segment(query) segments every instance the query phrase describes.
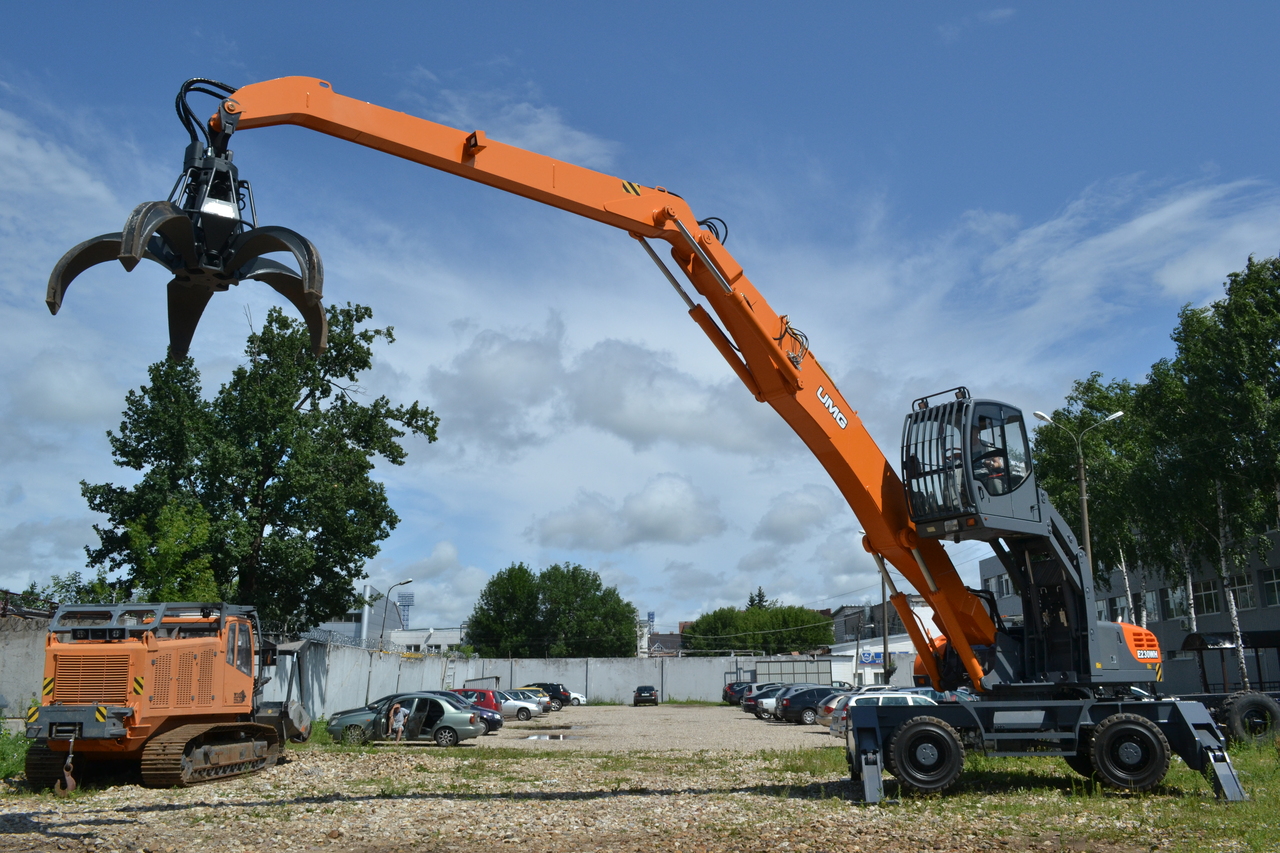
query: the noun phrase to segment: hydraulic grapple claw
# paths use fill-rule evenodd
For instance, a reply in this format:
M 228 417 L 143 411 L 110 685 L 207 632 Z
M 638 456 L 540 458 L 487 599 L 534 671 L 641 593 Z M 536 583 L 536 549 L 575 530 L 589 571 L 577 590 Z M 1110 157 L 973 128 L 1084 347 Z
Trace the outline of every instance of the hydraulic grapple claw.
M 73 248 L 53 267 L 45 299 L 52 314 L 57 315 L 70 282 L 90 267 L 115 259 L 131 272 L 144 257 L 165 267 L 173 276 L 167 287 L 171 359 L 185 358 L 199 321 L 212 295 L 248 279 L 265 282 L 294 305 L 307 323 L 313 352 L 318 356 L 327 345 L 327 320 L 321 300 L 323 289 L 323 264 L 314 244 L 294 231 L 276 226 L 257 227 L 250 184 L 240 179 L 226 146 L 227 133 L 205 147 L 198 145 L 193 127 L 187 124 L 192 137 L 181 176 L 169 200 L 142 203 L 130 213 L 122 232 L 100 235 Z M 260 256 L 275 252 L 289 252 L 297 260 L 298 271 Z M 180 94 L 180 104 L 191 86 L 190 80 Z M 251 221 L 241 218 L 247 208 Z

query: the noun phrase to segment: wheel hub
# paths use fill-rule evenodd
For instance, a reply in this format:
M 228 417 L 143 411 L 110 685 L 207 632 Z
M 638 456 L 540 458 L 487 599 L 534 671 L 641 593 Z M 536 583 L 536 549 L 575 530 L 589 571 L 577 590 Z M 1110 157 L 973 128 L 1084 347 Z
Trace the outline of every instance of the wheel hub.
M 1132 742 L 1127 742 L 1120 745 L 1117 750 L 1117 757 L 1120 762 L 1129 767 L 1133 767 L 1139 765 L 1143 759 L 1143 750 L 1139 744 Z
M 918 763 L 923 766 L 934 766 L 938 761 L 940 756 L 937 747 L 931 743 L 923 743 L 918 745 L 915 751 L 915 757 Z

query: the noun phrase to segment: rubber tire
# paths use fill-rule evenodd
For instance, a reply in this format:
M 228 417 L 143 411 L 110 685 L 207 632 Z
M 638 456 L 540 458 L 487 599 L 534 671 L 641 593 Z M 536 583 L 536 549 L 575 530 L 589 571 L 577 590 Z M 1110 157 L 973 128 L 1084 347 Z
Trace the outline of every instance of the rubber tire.
M 446 748 L 456 746 L 459 742 L 459 738 L 457 732 L 453 729 L 447 726 L 443 726 L 436 729 L 433 735 L 433 738 L 437 745 Z
M 552 698 L 550 702 L 550 707 L 552 711 L 560 711 L 563 707 L 563 703 L 560 699 L 556 698 Z
M 939 793 L 951 787 L 958 779 L 963 769 L 965 752 L 957 732 L 946 721 L 930 716 L 920 716 L 908 720 L 897 727 L 889 741 L 887 755 L 891 771 L 903 786 L 925 794 Z
M 1134 714 L 1118 713 L 1104 719 L 1095 729 L 1090 746 L 1090 755 L 1097 778 L 1106 786 L 1133 791 L 1148 791 L 1159 785 L 1168 773 L 1171 759 L 1171 751 L 1167 740 L 1157 725 L 1144 717 Z
M 488 719 L 482 717 L 481 721 L 484 726 L 484 730 L 483 735 L 487 736 L 487 735 L 491 734 L 493 730 L 490 723 Z
M 523 722 L 528 721 L 531 717 L 531 712 L 526 708 L 519 708 L 516 713 L 517 720 Z
M 801 714 L 800 724 L 807 725 L 814 725 L 817 721 L 817 712 L 811 709 L 804 709 Z
M 1229 696 L 1223 703 L 1219 716 L 1228 739 L 1231 743 L 1268 743 L 1280 735 L 1280 704 L 1266 694 L 1252 691 L 1242 691 Z
M 575 707 L 581 705 L 580 700 L 576 699 L 578 698 L 574 698 L 571 700 L 571 704 Z
M 1064 761 L 1070 769 L 1087 779 L 1094 778 L 1095 773 L 1091 757 L 1087 750 L 1073 755 L 1063 756 Z
M 358 745 L 366 742 L 367 737 L 363 727 L 353 724 L 345 727 L 342 734 L 341 743 L 348 745 Z

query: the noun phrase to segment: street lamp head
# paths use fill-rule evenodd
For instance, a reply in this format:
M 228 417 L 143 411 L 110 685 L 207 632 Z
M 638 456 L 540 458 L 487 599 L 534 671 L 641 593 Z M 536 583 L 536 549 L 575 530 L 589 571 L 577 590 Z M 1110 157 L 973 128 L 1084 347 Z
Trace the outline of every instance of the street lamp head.
M 1050 424 L 1054 423 L 1050 417 L 1044 413 L 1040 411 L 1033 412 L 1034 417 L 1042 421 Z
M 1109 415 L 1105 418 L 1104 422 L 1108 422 L 1113 421 L 1123 416 L 1124 412 L 1122 411 L 1118 411 Z

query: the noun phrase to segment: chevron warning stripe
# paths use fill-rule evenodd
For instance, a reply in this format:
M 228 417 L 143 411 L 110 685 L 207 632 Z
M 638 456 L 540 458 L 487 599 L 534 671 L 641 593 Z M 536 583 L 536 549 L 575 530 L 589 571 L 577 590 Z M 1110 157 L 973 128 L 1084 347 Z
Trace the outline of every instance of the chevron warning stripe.
M 48 677 L 44 679 L 42 695 L 48 696 L 53 693 L 54 687 L 54 677 Z
M 634 183 L 627 181 L 623 181 L 624 191 L 630 194 L 638 196 L 641 195 L 640 186 Z
M 34 706 L 29 711 L 26 718 L 26 722 L 29 724 L 35 722 L 38 717 L 40 709 L 40 706 Z
M 1158 662 L 1155 664 L 1156 680 L 1161 682 L 1163 679 L 1163 670 L 1162 663 Z
M 142 695 L 144 688 L 144 676 L 136 676 L 133 680 L 133 693 L 136 695 Z
M 95 719 L 99 722 L 104 722 L 107 717 L 107 709 L 102 706 L 96 706 L 95 711 Z

